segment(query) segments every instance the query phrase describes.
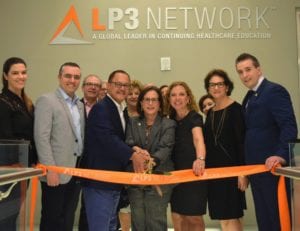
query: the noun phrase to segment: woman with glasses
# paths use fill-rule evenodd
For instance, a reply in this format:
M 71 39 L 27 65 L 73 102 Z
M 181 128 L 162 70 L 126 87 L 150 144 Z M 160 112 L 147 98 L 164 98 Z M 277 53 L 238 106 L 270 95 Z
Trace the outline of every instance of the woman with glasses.
M 36 163 L 36 152 L 33 140 L 33 105 L 32 101 L 25 92 L 25 86 L 28 78 L 27 69 L 27 65 L 23 59 L 17 57 L 13 57 L 6 60 L 3 66 L 2 84 L 3 84 L 2 92 L 0 95 L 0 139 L 19 140 L 25 140 L 30 141 L 29 152 L 27 163 L 20 163 L 20 156 L 18 156 L 18 150 L 15 150 L 14 147 L 8 147 L 5 153 L 1 153 L 0 158 L 0 166 L 5 166 L 16 165 L 24 167 L 31 166 Z M 20 199 L 21 195 L 21 188 L 20 184 L 16 184 L 10 194 L 9 197 L 0 202 L 0 230 L 13 231 L 17 229 L 16 222 L 22 202 Z M 0 191 L 5 192 L 11 185 L 0 186 Z
M 175 140 L 175 127 L 176 125 L 174 121 L 162 116 L 163 104 L 163 98 L 158 88 L 154 86 L 150 86 L 143 89 L 138 97 L 137 108 L 139 115 L 138 117 L 131 117 L 127 128 L 126 141 L 131 147 L 132 145 L 134 151 L 146 154 L 151 157 L 150 162 L 146 163 L 147 165 L 148 173 L 161 173 L 171 171 L 173 170 L 173 163 L 171 159 L 171 154 Z M 171 196 L 172 186 L 168 185 L 164 185 L 162 186 L 129 186 L 128 191 L 132 217 L 132 231 L 139 231 L 154 230 L 157 231 L 167 231 L 167 206 Z
M 204 140 L 202 131 L 203 121 L 198 109 L 193 95 L 188 85 L 184 82 L 174 82 L 169 86 L 169 90 L 167 94 L 167 98 L 169 102 L 169 116 L 177 122 L 175 144 L 172 157 L 175 165 L 175 170 L 192 169 L 196 175 L 201 175 L 204 171 L 206 154 Z M 192 231 L 204 231 L 205 229 L 204 221 L 202 215 L 206 213 L 206 182 L 200 181 L 195 182 L 178 184 L 173 190 L 171 201 L 172 218 L 174 227 L 176 231 L 181 231 L 185 230 Z
M 207 154 L 206 163 L 206 167 L 217 167 L 236 166 L 244 164 L 244 137 L 245 129 L 241 105 L 229 97 L 233 89 L 233 83 L 228 76 L 226 72 L 220 69 L 214 69 L 208 73 L 204 81 L 206 90 L 213 98 L 215 105 L 208 113 L 205 124 L 204 131 Z M 248 182 L 247 178 L 243 176 L 208 181 L 208 202 L 209 214 L 212 219 L 220 220 L 221 226 L 223 231 L 239 231 L 243 230 L 241 219 L 244 215 L 243 210 L 246 209 L 245 193 L 244 192 L 248 186 Z
M 128 197 L 127 188 L 128 187 L 124 187 L 121 192 L 118 208 L 119 214 L 118 212 L 119 218 L 119 226 L 121 226 L 121 230 L 124 231 L 129 231 L 131 226 L 131 210 Z M 137 80 L 131 80 L 131 85 L 130 87 L 128 96 L 126 98 L 126 105 L 127 105 L 124 111 L 124 113 L 128 115 L 128 117 L 134 117 L 139 116 L 139 114 L 137 110 L 137 104 L 139 95 L 142 89 L 142 84 Z

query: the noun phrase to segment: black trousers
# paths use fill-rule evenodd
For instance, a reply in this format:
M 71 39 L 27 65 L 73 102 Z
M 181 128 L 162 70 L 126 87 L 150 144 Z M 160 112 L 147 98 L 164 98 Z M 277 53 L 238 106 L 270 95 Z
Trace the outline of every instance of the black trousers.
M 84 198 L 82 193 L 81 198 L 81 205 L 79 221 L 78 230 L 81 231 L 89 231 L 88 227 L 87 216 L 86 212 Z
M 70 181 L 66 184 L 61 184 L 55 187 L 48 186 L 46 182 L 41 182 L 42 192 L 42 206 L 40 227 L 40 231 L 73 231 L 74 218 L 79 198 L 79 195 L 81 187 L 76 178 L 72 177 Z

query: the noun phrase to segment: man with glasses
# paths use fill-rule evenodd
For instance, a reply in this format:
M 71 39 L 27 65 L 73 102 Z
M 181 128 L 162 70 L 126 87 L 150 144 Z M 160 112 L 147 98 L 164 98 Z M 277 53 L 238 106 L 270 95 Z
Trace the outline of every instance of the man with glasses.
M 82 84 L 83 97 L 81 100 L 83 103 L 85 107 L 85 117 L 87 118 L 88 115 L 92 107 L 98 100 L 98 96 L 102 86 L 102 82 L 100 78 L 97 75 L 91 74 L 87 76 L 86 76 Z
M 85 150 L 85 154 L 83 163 L 85 168 L 118 171 L 124 171 L 130 160 L 132 161 L 135 172 L 143 172 L 145 167 L 144 163 L 149 157 L 133 151 L 125 142 L 126 117 L 123 113 L 124 108 L 123 103 L 129 92 L 130 84 L 130 77 L 124 70 L 116 70 L 110 74 L 107 85 L 108 90 L 106 97 L 97 104 L 91 110 L 87 124 Z M 98 230 L 115 231 L 117 224 L 117 208 L 121 190 L 123 186 L 118 184 L 101 182 L 92 180 L 85 180 L 83 183 L 83 191 L 89 228 L 90 231 Z
M 86 122 L 89 113 L 91 109 L 98 100 L 98 96 L 101 88 L 102 82 L 100 78 L 97 75 L 93 74 L 88 74 L 83 80 L 82 87 L 83 97 L 81 101 L 84 105 L 84 112 L 85 120 Z M 88 227 L 86 213 L 84 199 L 82 194 L 81 196 L 81 205 L 79 221 L 78 230 L 81 231 L 88 231 Z
M 35 114 L 34 135 L 38 156 L 39 162 L 45 165 L 52 166 L 56 166 L 75 167 L 82 153 L 83 148 L 84 130 L 84 110 L 83 105 L 75 93 L 80 84 L 81 74 L 80 68 L 78 64 L 71 62 L 67 62 L 60 67 L 58 76 L 59 86 L 57 90 L 53 93 L 46 94 L 39 97 L 36 103 Z M 42 206 L 40 228 L 41 231 L 73 231 L 74 216 L 78 201 L 80 189 L 80 186 L 74 177 L 62 174 L 60 175 L 52 171 L 48 171 L 46 176 L 41 178 L 42 196 Z

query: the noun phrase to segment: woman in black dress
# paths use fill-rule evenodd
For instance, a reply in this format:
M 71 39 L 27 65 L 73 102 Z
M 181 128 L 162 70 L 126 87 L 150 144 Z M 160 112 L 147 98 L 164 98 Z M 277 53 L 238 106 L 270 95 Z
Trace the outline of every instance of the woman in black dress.
M 244 164 L 244 150 L 243 146 L 245 129 L 241 105 L 236 102 L 229 97 L 233 89 L 233 84 L 224 70 L 215 69 L 208 73 L 205 79 L 205 87 L 207 91 L 213 98 L 216 105 L 209 111 L 206 120 L 204 130 L 205 141 L 207 153 L 206 164 L 206 168 L 215 167 L 236 166 Z M 241 220 L 243 216 L 243 210 L 246 209 L 245 192 L 248 185 L 248 181 L 246 177 L 241 176 L 217 180 L 212 180 L 208 181 L 208 205 L 210 218 L 220 220 L 223 231 L 238 231 L 243 230 Z
M 190 169 L 192 168 L 196 175 L 200 175 L 204 172 L 205 164 L 205 158 L 206 154 L 202 129 L 203 124 L 201 115 L 198 113 L 198 109 L 193 95 L 188 85 L 184 82 L 175 82 L 170 85 L 167 95 L 167 98 L 169 102 L 169 112 L 170 118 L 174 119 L 177 123 L 175 138 L 175 144 L 173 152 L 173 159 L 175 166 L 175 170 Z M 178 184 L 173 190 L 171 201 L 172 218 L 174 227 L 176 231 L 181 231 L 185 230 L 192 231 L 204 231 L 205 227 L 202 215 L 206 213 L 206 182 L 200 181 L 196 182 Z
M 2 79 L 3 87 L 2 92 L 0 95 L 0 139 L 19 140 L 25 140 L 30 141 L 28 163 L 20 163 L 19 157 L 17 154 L 18 150 L 13 147 L 8 147 L 5 153 L 0 155 L 0 166 L 18 165 L 25 167 L 30 166 L 36 162 L 36 154 L 33 141 L 33 105 L 31 100 L 25 93 L 24 89 L 27 78 L 27 72 L 26 63 L 21 58 L 13 57 L 5 61 L 3 68 L 3 74 Z M 16 230 L 16 221 L 22 201 L 20 201 L 20 184 L 17 184 L 13 189 L 9 197 L 0 202 L 0 230 L 11 231 Z M 10 185 L 5 185 L 0 188 L 1 191 L 6 191 Z

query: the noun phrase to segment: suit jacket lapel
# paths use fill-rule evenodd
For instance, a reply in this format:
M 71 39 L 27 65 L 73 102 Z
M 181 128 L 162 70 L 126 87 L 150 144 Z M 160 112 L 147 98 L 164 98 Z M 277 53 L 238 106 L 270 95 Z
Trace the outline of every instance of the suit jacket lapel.
M 251 94 L 251 90 L 249 90 L 244 98 L 242 102 L 243 109 L 245 109 L 250 97 L 252 93 Z
M 76 129 L 74 124 L 73 121 L 71 113 L 69 108 L 65 101 L 65 100 L 58 89 L 56 91 L 57 98 L 58 96 L 59 101 L 62 105 L 67 115 L 68 120 L 72 129 L 73 133 L 75 136 L 76 137 L 77 137 L 76 133 Z
M 148 139 L 147 149 L 150 151 L 151 149 L 151 147 L 156 137 L 157 136 L 160 129 L 161 117 L 159 116 L 157 116 L 153 125 L 152 126 Z
M 245 109 L 248 102 L 251 96 L 251 101 L 253 101 L 253 102 L 258 99 L 258 98 L 268 82 L 268 80 L 266 79 L 264 79 L 261 84 L 257 90 L 254 94 L 254 96 L 250 89 L 249 91 L 248 91 L 242 102 L 242 105 L 244 109 Z
M 84 132 L 86 117 L 85 107 L 83 103 L 79 100 L 77 100 L 77 104 L 76 102 L 80 116 L 80 123 L 81 137 L 84 137 Z
M 256 92 L 256 97 L 258 98 L 266 86 L 269 82 L 267 79 L 264 79 L 259 87 Z
M 147 143 L 146 132 L 146 122 L 144 118 L 140 120 L 137 120 L 136 128 L 138 135 L 137 137 L 139 138 L 139 142 L 137 143 L 141 144 L 141 148 L 146 148 Z
M 110 106 L 111 107 L 113 111 L 112 116 L 115 118 L 111 121 L 116 121 L 115 124 L 117 125 L 116 129 L 119 129 L 117 130 L 122 131 L 123 137 L 125 137 L 125 133 L 123 129 L 122 123 L 121 121 L 119 112 L 117 107 L 114 102 L 109 98 L 111 97 L 105 96 L 105 98 L 103 100 L 107 101 Z

